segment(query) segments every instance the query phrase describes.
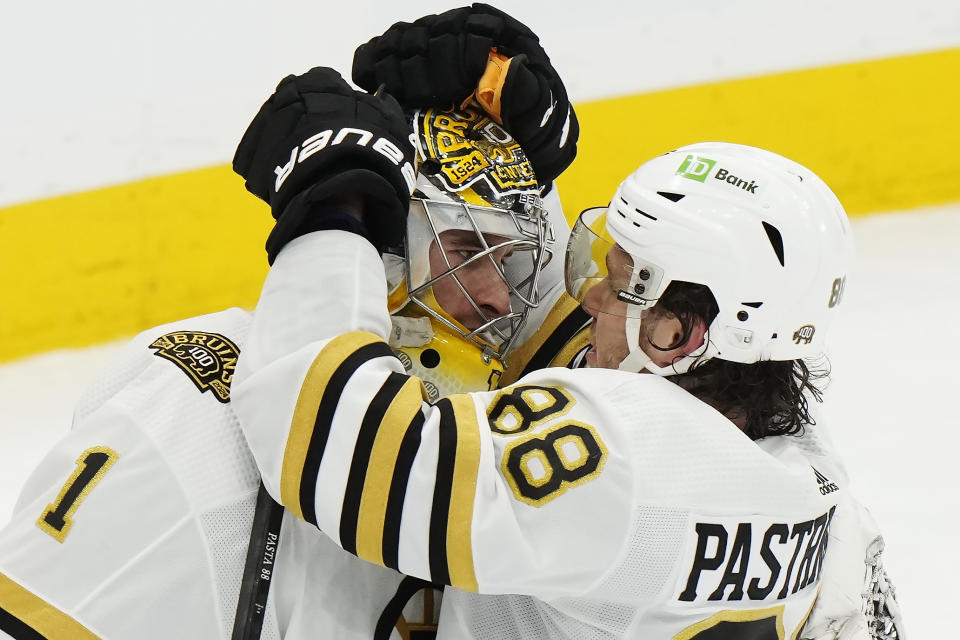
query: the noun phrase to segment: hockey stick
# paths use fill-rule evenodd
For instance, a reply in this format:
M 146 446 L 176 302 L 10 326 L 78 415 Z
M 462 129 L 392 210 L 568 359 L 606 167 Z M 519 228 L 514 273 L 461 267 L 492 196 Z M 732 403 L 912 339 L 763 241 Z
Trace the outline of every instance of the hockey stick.
M 282 506 L 271 498 L 261 483 L 258 494 L 238 601 L 232 636 L 232 640 L 256 640 L 260 638 L 275 561 L 284 510 Z

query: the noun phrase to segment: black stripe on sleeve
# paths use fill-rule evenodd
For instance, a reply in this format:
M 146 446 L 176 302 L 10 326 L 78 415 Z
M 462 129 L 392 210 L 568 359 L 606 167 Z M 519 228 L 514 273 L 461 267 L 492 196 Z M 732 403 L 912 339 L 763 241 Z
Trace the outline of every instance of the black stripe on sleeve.
M 425 420 L 424 412 L 419 412 L 414 417 L 407 429 L 401 442 L 390 486 L 386 508 L 382 546 L 382 554 L 384 565 L 394 569 L 398 569 L 398 561 L 400 530 L 404 502 L 410 474 L 415 457 L 420 447 L 422 431 Z
M 317 477 L 326 446 L 333 417 L 346 384 L 360 366 L 372 359 L 385 356 L 393 356 L 393 352 L 385 342 L 373 342 L 357 349 L 340 364 L 330 378 L 319 405 L 313 431 L 307 451 L 301 475 L 300 490 L 300 505 L 304 520 L 316 526 L 315 497 Z
M 0 608 L 0 630 L 16 640 L 46 640 L 46 637 L 24 622 L 2 608 Z
M 435 404 L 440 413 L 438 458 L 429 533 L 429 559 L 432 582 L 450 584 L 450 579 L 446 547 L 448 522 L 457 449 L 457 433 L 456 420 L 453 406 L 449 399 L 444 398 Z
M 553 359 L 564 345 L 574 337 L 592 318 L 578 305 L 561 322 L 530 359 L 522 372 L 517 378 L 518 379 L 534 371 L 548 367 Z
M 391 373 L 369 405 L 361 423 L 348 476 L 340 521 L 340 542 L 344 550 L 356 555 L 356 541 L 359 513 L 366 475 L 374 443 L 378 430 L 391 403 L 409 378 L 403 374 Z

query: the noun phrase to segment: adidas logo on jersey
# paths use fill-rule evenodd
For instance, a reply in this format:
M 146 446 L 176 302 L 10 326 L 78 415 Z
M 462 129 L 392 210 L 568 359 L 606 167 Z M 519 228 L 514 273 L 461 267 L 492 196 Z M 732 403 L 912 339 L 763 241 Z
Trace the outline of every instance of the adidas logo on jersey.
M 830 480 L 815 468 L 811 467 L 815 474 L 821 495 L 827 495 L 839 490 L 838 485 Z

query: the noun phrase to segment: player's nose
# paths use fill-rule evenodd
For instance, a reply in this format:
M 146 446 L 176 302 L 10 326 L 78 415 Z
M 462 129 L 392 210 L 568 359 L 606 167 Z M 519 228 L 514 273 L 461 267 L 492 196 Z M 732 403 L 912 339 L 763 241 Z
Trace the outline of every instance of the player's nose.
M 490 260 L 484 260 L 482 265 L 474 274 L 473 282 L 470 288 L 475 302 L 488 316 L 501 316 L 511 311 L 511 304 L 509 288 L 496 268 Z

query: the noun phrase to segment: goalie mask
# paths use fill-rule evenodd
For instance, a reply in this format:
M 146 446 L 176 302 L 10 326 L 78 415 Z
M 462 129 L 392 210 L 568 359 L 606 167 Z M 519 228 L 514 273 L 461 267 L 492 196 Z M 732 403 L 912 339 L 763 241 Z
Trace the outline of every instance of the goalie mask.
M 624 316 L 629 353 L 619 368 L 634 371 L 644 368 L 664 376 L 685 372 L 695 361 L 716 358 L 744 364 L 765 360 L 791 360 L 819 355 L 840 302 L 853 255 L 852 234 L 843 207 L 825 183 L 805 167 L 773 153 L 756 148 L 726 143 L 701 143 L 681 148 L 649 161 L 623 181 L 609 206 L 584 211 L 571 233 L 565 268 L 567 292 L 584 303 L 593 287 L 601 283 L 611 291 L 602 313 Z M 707 328 L 707 335 L 698 349 L 665 367 L 655 366 L 640 348 L 640 327 L 648 313 L 673 281 L 707 286 L 720 309 Z
M 404 251 L 399 255 L 384 255 L 391 290 L 390 303 L 394 321 L 391 343 L 408 369 L 436 386 L 427 385 L 430 396 L 494 388 L 502 370 L 501 360 L 511 347 L 532 308 L 538 306 L 540 272 L 552 256 L 553 232 L 539 194 L 539 187 L 531 165 L 516 141 L 503 128 L 477 108 L 469 107 L 459 111 L 420 110 L 413 114 L 413 122 L 418 178 L 408 217 Z

